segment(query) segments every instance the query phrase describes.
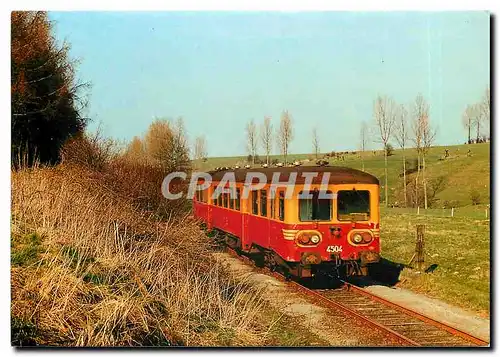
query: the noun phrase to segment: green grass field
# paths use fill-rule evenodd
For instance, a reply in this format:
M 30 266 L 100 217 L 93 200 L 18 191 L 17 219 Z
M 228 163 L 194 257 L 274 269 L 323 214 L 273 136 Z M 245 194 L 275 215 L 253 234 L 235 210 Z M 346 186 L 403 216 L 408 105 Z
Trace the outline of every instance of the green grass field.
M 429 182 L 439 177 L 443 177 L 443 188 L 436 196 L 437 200 L 435 207 L 441 208 L 445 201 L 455 201 L 454 207 L 472 206 L 470 195 L 471 190 L 477 191 L 480 196 L 481 209 L 490 202 L 490 143 L 479 144 L 450 146 L 438 146 L 430 148 L 426 161 L 427 168 L 426 173 Z M 389 204 L 396 200 L 393 196 L 396 189 L 400 189 L 403 180 L 399 176 L 402 172 L 402 150 L 394 150 L 394 154 L 388 158 L 388 180 L 390 196 Z M 385 179 L 384 174 L 384 162 L 383 151 L 366 151 L 364 155 L 365 171 L 378 177 L 382 185 Z M 198 161 L 193 164 L 199 170 L 210 170 L 217 167 L 238 165 L 242 166 L 246 164 L 246 155 L 236 157 L 218 157 L 210 158 L 205 162 Z M 345 160 L 329 159 L 330 165 L 351 167 L 357 169 L 362 169 L 362 161 L 358 154 L 347 154 Z M 310 154 L 291 154 L 288 161 L 311 159 L 312 161 L 303 165 L 315 165 L 314 155 Z M 414 149 L 406 149 L 406 160 L 411 162 L 416 159 L 416 153 Z M 440 160 L 444 155 L 445 148 L 449 150 L 450 157 L 445 160 Z M 270 158 L 283 161 L 282 156 L 274 155 Z M 472 156 L 468 157 L 467 153 L 470 148 Z M 383 188 L 380 193 L 383 195 Z
M 441 217 L 394 213 L 389 210 L 382 213 L 381 222 L 381 249 L 383 257 L 393 262 L 408 264 L 415 250 L 416 234 L 416 224 L 425 224 L 425 236 L 424 247 L 426 268 L 433 264 L 437 264 L 437 268 L 431 273 L 418 273 L 413 269 L 404 269 L 400 276 L 400 286 L 438 298 L 455 305 L 470 309 L 487 316 L 489 310 L 490 276 L 490 219 L 480 219 L 468 217 Z

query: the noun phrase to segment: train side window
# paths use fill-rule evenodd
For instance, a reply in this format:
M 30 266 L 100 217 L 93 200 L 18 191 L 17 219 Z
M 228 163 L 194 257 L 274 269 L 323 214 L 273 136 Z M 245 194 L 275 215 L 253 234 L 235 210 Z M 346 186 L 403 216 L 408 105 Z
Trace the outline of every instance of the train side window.
M 239 211 L 240 209 L 240 188 L 236 188 L 236 192 L 235 205 L 235 209 Z
M 260 193 L 260 215 L 264 217 L 267 217 L 267 191 L 265 190 L 261 190 Z
M 258 215 L 258 191 L 254 190 L 253 192 L 252 190 L 252 214 L 257 215 Z
M 218 205 L 218 197 L 216 188 L 214 186 L 213 190 L 212 195 L 213 198 L 211 198 L 212 200 L 212 204 L 216 206 Z
M 276 197 L 272 197 L 274 198 L 270 198 L 269 202 L 270 204 L 270 215 L 273 220 L 275 217 L 275 203 L 274 205 Z
M 197 190 L 196 195 L 196 200 L 199 202 L 204 202 L 204 191 L 202 190 Z
M 284 222 L 285 212 L 284 195 L 284 191 L 280 191 L 279 194 L 279 202 L 278 206 L 279 214 L 279 219 Z
M 235 190 L 231 189 L 231 193 L 229 195 L 229 207 L 230 209 L 234 209 L 234 203 L 235 199 L 233 198 L 234 196 L 234 191 Z
M 221 207 L 222 207 L 223 203 L 222 202 L 222 193 L 220 192 L 218 192 L 217 199 L 217 205 Z

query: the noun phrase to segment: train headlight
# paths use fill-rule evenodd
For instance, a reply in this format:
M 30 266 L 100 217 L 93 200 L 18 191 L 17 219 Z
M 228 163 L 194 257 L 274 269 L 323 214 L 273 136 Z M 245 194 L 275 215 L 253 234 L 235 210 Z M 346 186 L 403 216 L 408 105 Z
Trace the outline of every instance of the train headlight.
M 313 230 L 306 230 L 302 231 L 299 231 L 296 236 L 296 242 L 300 245 L 305 246 L 309 246 L 318 244 L 321 240 L 321 233 L 317 231 Z
M 363 236 L 364 243 L 370 243 L 373 239 L 372 235 L 369 233 L 364 233 Z
M 320 242 L 320 237 L 317 235 L 313 235 L 311 238 L 311 242 L 314 244 L 316 244 Z
M 356 233 L 356 234 L 353 235 L 352 240 L 354 243 L 358 244 L 363 242 L 363 238 L 361 234 Z

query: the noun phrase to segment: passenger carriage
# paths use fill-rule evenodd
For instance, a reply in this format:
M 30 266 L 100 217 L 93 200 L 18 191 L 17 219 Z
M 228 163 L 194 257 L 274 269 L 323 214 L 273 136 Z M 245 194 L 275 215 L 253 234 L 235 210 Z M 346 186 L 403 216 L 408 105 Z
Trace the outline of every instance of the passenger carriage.
M 283 267 L 291 274 L 301 277 L 310 277 L 317 271 L 345 268 L 345 272 L 350 275 L 366 275 L 368 264 L 379 261 L 380 245 L 379 208 L 379 183 L 377 178 L 367 173 L 349 168 L 324 166 L 326 167 L 295 167 L 222 170 L 208 173 L 212 175 L 212 183 L 207 189 L 197 192 L 193 205 L 194 215 L 206 223 L 208 229 L 216 229 L 226 233 L 228 245 L 248 253 L 262 253 L 269 263 Z M 234 174 L 233 196 L 228 192 L 219 192 L 217 188 L 227 172 Z M 262 173 L 266 179 L 263 187 L 255 190 L 255 182 L 246 182 L 248 173 Z M 279 186 L 273 185 L 273 176 L 279 174 Z M 294 175 L 297 175 L 294 185 L 288 183 Z M 288 198 L 285 191 L 289 188 L 292 195 Z M 244 198 L 245 186 L 249 193 L 248 197 Z M 309 180 L 310 186 L 306 185 L 308 175 L 313 178 Z M 302 196 L 307 192 L 311 193 L 310 197 Z M 327 199 L 324 194 L 331 195 Z M 230 187 L 228 182 L 225 187 Z

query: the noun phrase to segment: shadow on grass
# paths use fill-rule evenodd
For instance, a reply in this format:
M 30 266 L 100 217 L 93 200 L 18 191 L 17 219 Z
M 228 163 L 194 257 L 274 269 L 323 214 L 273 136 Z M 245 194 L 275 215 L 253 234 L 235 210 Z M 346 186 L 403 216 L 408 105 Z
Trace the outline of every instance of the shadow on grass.
M 378 285 L 383 285 L 391 287 L 395 285 L 399 282 L 399 278 L 401 271 L 405 268 L 410 268 L 408 265 L 401 263 L 394 262 L 385 258 L 381 258 L 379 262 L 369 266 L 369 275 L 365 281 L 360 281 L 357 285 L 361 286 Z

